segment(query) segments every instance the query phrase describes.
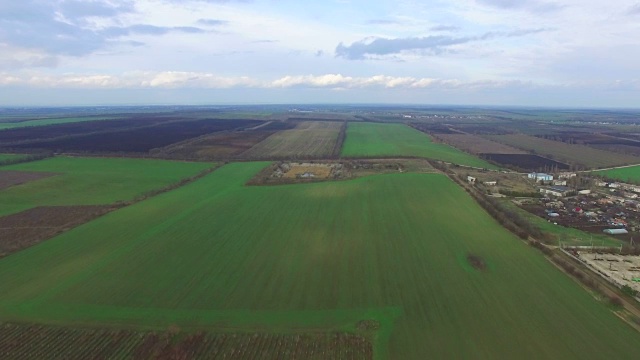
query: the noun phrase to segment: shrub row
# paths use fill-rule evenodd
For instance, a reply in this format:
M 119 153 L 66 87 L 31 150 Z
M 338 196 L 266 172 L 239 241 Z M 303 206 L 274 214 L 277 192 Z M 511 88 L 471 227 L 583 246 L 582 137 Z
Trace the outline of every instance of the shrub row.
M 40 160 L 54 156 L 53 153 L 48 152 L 46 153 L 30 154 L 22 156 L 18 156 L 14 158 L 10 158 L 0 161 L 0 166 L 11 165 L 28 162 Z

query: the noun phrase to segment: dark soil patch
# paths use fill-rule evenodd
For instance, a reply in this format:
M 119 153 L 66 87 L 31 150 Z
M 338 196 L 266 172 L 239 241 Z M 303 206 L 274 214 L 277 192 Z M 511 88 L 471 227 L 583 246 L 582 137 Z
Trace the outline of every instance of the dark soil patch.
M 0 190 L 7 188 L 11 186 L 22 184 L 56 175 L 56 173 L 44 172 L 12 171 L 9 170 L 5 171 L 0 171 Z
M 87 134 L 141 127 L 150 126 L 164 122 L 178 120 L 181 118 L 162 116 L 145 115 L 141 116 L 134 116 L 125 119 L 92 121 L 49 125 L 0 130 L 0 144 L 4 145 L 37 140 L 51 139 L 60 137 Z
M 510 166 L 529 171 L 537 171 L 541 170 L 546 171 L 550 171 L 555 169 L 562 170 L 568 169 L 571 167 L 566 164 L 536 155 L 530 154 L 508 154 L 488 153 L 480 154 L 482 158 L 504 165 Z
M 32 149 L 44 149 L 59 152 L 67 152 L 71 151 L 80 152 L 123 153 L 145 153 L 152 149 L 159 148 L 182 141 L 211 133 L 255 126 L 261 124 L 260 120 L 224 119 L 208 119 L 204 120 L 169 122 L 147 127 L 114 131 L 115 132 L 97 133 L 80 136 L 69 137 L 12 146 L 12 148 L 19 149 L 25 148 Z
M 50 206 L 33 208 L 16 214 L 0 217 L 0 258 L 4 257 L 39 243 L 68 230 L 94 219 L 115 209 L 113 206 L 97 206 L 89 205 L 87 206 Z
M 482 271 L 486 269 L 486 264 L 483 258 L 477 255 L 473 254 L 469 254 L 468 256 L 467 254 L 467 260 L 471 266 L 472 266 L 477 270 L 478 270 Z

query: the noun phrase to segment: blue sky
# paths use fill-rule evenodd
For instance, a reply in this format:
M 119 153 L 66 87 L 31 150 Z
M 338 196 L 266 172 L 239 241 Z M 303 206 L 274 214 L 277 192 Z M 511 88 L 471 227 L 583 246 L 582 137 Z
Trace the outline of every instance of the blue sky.
M 640 107 L 640 0 L 618 0 L 611 2 L 592 0 L 509 0 L 387 1 L 342 0 L 313 1 L 265 0 L 0 0 L 0 105 L 319 103 L 377 103 L 464 104 L 588 107 Z

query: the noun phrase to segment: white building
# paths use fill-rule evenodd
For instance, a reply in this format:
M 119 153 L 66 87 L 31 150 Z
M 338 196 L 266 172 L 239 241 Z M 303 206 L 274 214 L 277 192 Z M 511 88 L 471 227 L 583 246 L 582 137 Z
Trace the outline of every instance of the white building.
M 540 193 L 547 194 L 558 197 L 562 197 L 566 195 L 570 192 L 570 189 L 566 187 L 560 186 L 552 186 L 554 187 L 542 188 L 539 189 Z
M 529 173 L 528 176 L 529 179 L 534 179 L 538 182 L 543 181 L 541 182 L 553 181 L 553 176 L 545 173 L 537 173 L 533 172 L 535 173 Z
M 558 178 L 564 178 L 566 179 L 576 177 L 577 175 L 576 173 L 566 172 L 562 173 L 561 172 L 558 176 Z
M 567 185 L 567 181 L 565 180 L 553 180 L 553 185 L 558 186 L 565 186 Z

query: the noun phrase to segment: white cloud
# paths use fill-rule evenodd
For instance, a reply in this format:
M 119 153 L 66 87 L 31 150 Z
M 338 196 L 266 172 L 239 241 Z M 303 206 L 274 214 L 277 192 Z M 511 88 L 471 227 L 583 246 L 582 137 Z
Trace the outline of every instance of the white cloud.
M 287 76 L 281 77 L 274 80 L 260 80 L 245 76 L 237 77 L 224 77 L 209 73 L 169 71 L 170 72 L 135 72 L 124 74 L 120 76 L 93 74 L 89 75 L 69 74 L 55 76 L 49 75 L 36 74 L 17 76 L 6 73 L 0 73 L 0 86 L 25 86 L 38 88 L 87 89 L 133 89 L 156 88 L 172 89 L 189 88 L 216 89 L 241 88 L 291 88 L 364 89 L 369 88 L 402 89 L 437 88 L 447 89 L 466 88 L 471 89 L 505 87 L 517 84 L 522 86 L 523 82 L 486 80 L 478 81 L 463 81 L 456 79 L 444 79 L 401 77 L 378 75 L 366 77 L 355 77 L 338 74 Z

